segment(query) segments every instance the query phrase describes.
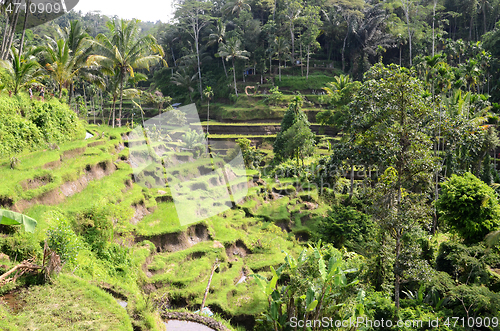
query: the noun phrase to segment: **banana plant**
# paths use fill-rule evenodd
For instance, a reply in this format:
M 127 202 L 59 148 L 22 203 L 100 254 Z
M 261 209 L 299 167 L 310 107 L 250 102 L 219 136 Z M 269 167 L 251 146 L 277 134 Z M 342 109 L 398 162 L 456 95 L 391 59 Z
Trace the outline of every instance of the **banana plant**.
M 26 232 L 34 233 L 37 224 L 36 220 L 25 215 L 8 210 L 0 209 L 0 224 L 9 225 L 23 225 Z
M 277 269 L 271 268 L 273 276 L 269 279 L 257 274 L 252 275 L 262 292 L 267 296 L 269 304 L 269 310 L 263 314 L 267 321 L 272 323 L 274 331 L 287 330 L 291 327 L 286 323 L 294 317 L 304 320 L 318 320 L 325 311 L 325 307 L 331 308 L 340 308 L 346 304 L 342 302 L 336 304 L 334 300 L 345 287 L 357 285 L 358 281 L 348 282 L 346 274 L 357 271 L 355 269 L 343 270 L 342 254 L 337 250 L 330 247 L 321 247 L 321 241 L 317 246 L 304 249 L 296 259 L 284 251 L 286 261 Z M 355 300 L 354 315 L 363 315 L 364 309 L 363 300 Z M 284 271 L 291 276 L 287 284 L 279 287 L 278 280 Z M 325 248 L 329 249 L 331 257 L 325 262 L 324 255 Z
M 286 293 L 287 287 L 285 286 L 282 287 L 281 291 L 278 291 L 277 286 L 277 282 L 282 271 L 286 265 L 284 264 L 275 270 L 273 266 L 270 267 L 273 275 L 270 280 L 258 274 L 253 274 L 251 275 L 255 280 L 261 290 L 266 296 L 268 298 L 269 308 L 269 312 L 262 313 L 268 322 L 272 323 L 275 331 L 282 329 L 288 319 L 286 314 L 283 314 L 282 309 L 283 299 L 283 294 Z

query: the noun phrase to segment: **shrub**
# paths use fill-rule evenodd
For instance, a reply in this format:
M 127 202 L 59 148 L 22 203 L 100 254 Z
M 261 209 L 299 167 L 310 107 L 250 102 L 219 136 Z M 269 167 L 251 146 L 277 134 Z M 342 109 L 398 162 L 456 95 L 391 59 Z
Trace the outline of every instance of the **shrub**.
M 60 216 L 56 216 L 55 221 L 56 224 L 50 228 L 47 232 L 47 240 L 49 248 L 54 251 L 58 254 L 63 264 L 67 262 L 74 263 L 79 252 L 81 248 L 80 240 L 79 239 L 71 227 L 68 221 Z
M 11 260 L 22 261 L 31 257 L 38 259 L 42 256 L 42 247 L 33 234 L 25 232 L 22 228 L 20 231 L 18 226 L 16 232 L 11 236 L 0 239 L 0 244 L 2 252 L 8 255 Z
M 444 220 L 449 227 L 455 232 L 459 234 L 467 243 L 475 243 L 483 240 L 484 236 L 500 226 L 500 208 L 494 190 L 482 181 L 470 173 L 466 173 L 462 176 L 453 175 L 448 181 L 442 183 L 442 190 L 437 205 L 440 215 L 440 219 Z
M 84 132 L 83 126 L 73 111 L 70 110 L 67 105 L 61 103 L 56 99 L 46 102 L 32 101 L 26 96 L 19 95 L 11 98 L 5 97 L 0 97 L 0 157 L 8 156 L 22 152 L 24 150 L 32 150 L 42 147 L 48 143 L 59 143 L 67 141 L 83 136 Z
M 278 88 L 277 86 L 270 89 L 270 93 L 264 101 L 270 105 L 278 105 L 284 101 L 286 99 L 283 97 L 283 93 L 279 91 L 279 86 Z
M 240 148 L 244 162 L 246 167 L 251 169 L 255 169 L 259 167 L 263 159 L 265 154 L 257 149 L 253 146 L 250 146 L 251 142 L 250 140 L 245 138 L 241 138 L 236 140 Z M 236 157 L 238 152 L 238 148 L 230 150 L 226 156 L 225 161 L 229 162 Z
M 355 248 L 364 247 L 369 242 L 374 240 L 376 224 L 369 216 L 361 212 L 350 206 L 346 207 L 342 205 L 334 205 L 326 218 L 321 221 L 319 226 L 320 232 L 325 241 L 332 242 L 338 249 L 344 246 L 349 250 L 360 251 Z
M 113 224 L 111 220 L 109 211 L 103 207 L 94 206 L 77 214 L 75 218 L 75 229 L 78 234 L 82 236 L 85 242 L 89 245 L 91 250 L 96 253 L 99 258 L 107 255 L 106 252 L 108 244 L 113 239 Z

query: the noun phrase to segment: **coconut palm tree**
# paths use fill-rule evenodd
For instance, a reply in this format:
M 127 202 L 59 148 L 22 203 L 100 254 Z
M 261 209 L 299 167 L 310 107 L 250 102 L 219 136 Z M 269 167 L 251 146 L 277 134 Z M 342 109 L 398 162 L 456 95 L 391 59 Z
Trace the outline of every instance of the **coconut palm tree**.
M 275 53 L 277 53 L 279 62 L 279 79 L 281 82 L 281 60 L 287 53 L 289 49 L 289 45 L 284 37 L 276 37 L 274 41 L 274 45 Z
M 220 44 L 224 42 L 224 38 L 226 33 L 226 25 L 221 21 L 223 20 L 219 19 L 218 18 L 217 25 L 215 32 L 210 34 L 209 37 L 209 42 L 206 44 L 209 45 Z M 226 77 L 228 76 L 225 64 L 224 59 L 222 56 L 221 58 L 223 65 L 224 70 Z
M 49 75 L 57 82 L 59 89 L 59 98 L 62 98 L 62 91 L 63 87 L 69 87 L 69 105 L 71 102 L 72 92 L 74 83 L 85 70 L 90 77 L 97 79 L 98 74 L 96 68 L 88 67 L 85 62 L 91 53 L 91 40 L 88 34 L 84 30 L 81 22 L 77 21 L 72 21 L 69 27 L 65 29 L 58 29 L 58 39 L 47 37 L 48 41 L 46 45 L 37 48 L 34 52 L 39 53 L 43 56 L 45 65 L 44 66 Z
M 108 74 L 118 74 L 120 103 L 118 120 L 121 127 L 121 122 L 124 84 L 125 84 L 129 75 L 134 77 L 134 69 L 149 69 L 150 64 L 155 64 L 161 62 L 167 66 L 166 60 L 163 60 L 164 53 L 163 49 L 152 35 L 148 35 L 144 37 L 139 36 L 140 31 L 138 23 L 138 20 L 125 21 L 126 20 L 114 20 L 107 23 L 109 29 L 111 34 L 111 38 L 103 34 L 99 34 L 92 43 L 97 54 L 90 56 L 87 61 L 87 65 L 99 65 L 102 71 Z
M 241 41 L 234 38 L 230 38 L 224 45 L 223 43 L 219 52 L 219 55 L 226 58 L 226 60 L 232 59 L 234 86 L 236 96 L 238 96 L 237 88 L 236 84 L 235 65 L 235 60 L 240 59 L 244 60 L 248 60 L 249 52 L 240 49 L 241 45 Z
M 251 6 L 245 2 L 247 1 L 245 0 L 235 0 L 228 3 L 227 4 L 225 10 L 226 13 L 237 14 L 238 16 L 240 12 L 245 10 L 247 11 L 251 11 Z
M 184 68 L 183 68 L 173 74 L 171 78 L 171 82 L 178 86 L 180 86 L 186 88 L 189 92 L 189 96 L 191 103 L 192 101 L 192 92 L 194 91 L 193 84 L 193 83 L 196 79 L 196 75 L 198 74 L 192 75 L 192 76 L 188 74 Z
M 40 65 L 30 51 L 29 51 L 24 54 L 19 55 L 17 48 L 12 47 L 10 56 L 11 60 L 4 60 L 0 61 L 0 67 L 4 69 L 4 71 L 2 79 L 10 92 L 11 90 L 16 96 L 21 88 L 38 83 L 37 78 L 43 76 L 43 71 L 40 66 Z

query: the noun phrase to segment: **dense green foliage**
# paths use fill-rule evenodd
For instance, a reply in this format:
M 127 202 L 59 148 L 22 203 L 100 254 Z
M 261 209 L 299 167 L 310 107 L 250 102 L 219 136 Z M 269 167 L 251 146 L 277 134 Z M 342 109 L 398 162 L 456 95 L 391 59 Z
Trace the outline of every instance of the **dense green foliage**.
M 68 221 L 64 217 L 63 215 L 53 216 L 55 225 L 48 230 L 47 231 L 47 241 L 48 247 L 59 255 L 62 264 L 67 262 L 70 264 L 76 263 L 76 259 L 81 247 L 80 239 L 76 235 Z
M 469 243 L 476 243 L 483 240 L 486 234 L 492 231 L 497 230 L 500 226 L 500 207 L 494 190 L 472 174 L 468 172 L 462 176 L 452 175 L 447 182 L 442 183 L 442 190 L 437 205 L 440 213 L 440 217 L 452 230 L 456 232 Z
M 336 205 L 338 206 L 333 206 L 327 217 L 321 221 L 319 230 L 325 241 L 333 243 L 335 247 L 339 248 L 344 247 L 351 251 L 360 251 L 375 238 L 375 227 L 376 225 L 369 216 L 359 211 L 355 208 L 351 206 Z
M 33 150 L 39 148 L 46 148 L 49 143 L 61 143 L 84 137 L 84 128 L 74 112 L 69 109 L 68 106 L 54 99 L 49 102 L 44 103 L 36 101 L 31 101 L 24 95 L 19 95 L 11 98 L 4 96 L 0 97 L 0 138 L 2 142 L 0 145 L 0 157 L 4 157 L 19 153 L 25 150 Z
M 303 161 L 304 157 L 312 153 L 312 147 L 315 142 L 314 137 L 309 127 L 309 123 L 305 114 L 301 109 L 302 103 L 302 99 L 300 96 L 296 96 L 290 104 L 287 111 L 284 116 L 280 126 L 280 130 L 273 145 L 273 149 L 276 160 L 280 161 L 291 158 L 297 158 L 297 165 L 300 157 Z

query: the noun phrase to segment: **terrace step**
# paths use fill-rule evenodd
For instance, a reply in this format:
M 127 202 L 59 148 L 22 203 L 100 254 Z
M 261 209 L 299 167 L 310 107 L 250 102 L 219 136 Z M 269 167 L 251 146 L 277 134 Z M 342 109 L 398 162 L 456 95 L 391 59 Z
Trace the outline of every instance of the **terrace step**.
M 269 123 L 267 124 L 266 123 L 259 125 L 249 125 L 237 124 L 233 125 L 215 124 L 213 125 L 209 124 L 209 134 L 232 135 L 275 135 L 279 133 L 281 126 L 278 124 Z M 316 134 L 320 134 L 330 136 L 337 136 L 338 131 L 331 127 L 323 126 L 314 124 L 310 126 L 312 131 Z M 206 132 L 206 123 L 202 127 L 204 132 Z

